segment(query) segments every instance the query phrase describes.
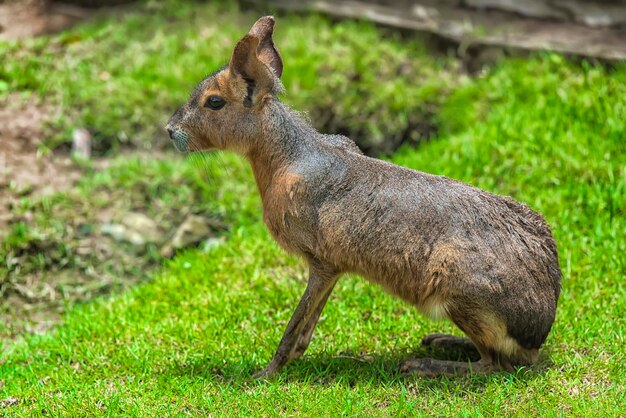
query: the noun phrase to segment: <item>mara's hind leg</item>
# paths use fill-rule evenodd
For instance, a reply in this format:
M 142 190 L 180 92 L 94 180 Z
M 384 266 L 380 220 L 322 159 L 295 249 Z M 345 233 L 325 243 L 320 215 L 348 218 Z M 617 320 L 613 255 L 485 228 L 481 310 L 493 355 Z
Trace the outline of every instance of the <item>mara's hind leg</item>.
M 463 375 L 468 373 L 485 374 L 504 370 L 513 372 L 514 370 L 508 357 L 493 352 L 493 350 L 482 347 L 473 342 L 472 345 L 480 354 L 480 360 L 472 362 L 468 361 L 459 361 L 441 360 L 429 358 L 408 359 L 401 363 L 400 368 L 400 372 L 409 374 L 414 373 L 422 377 L 455 376 Z M 459 339 L 453 342 L 461 342 L 460 337 L 455 337 Z
M 484 374 L 499 370 L 494 370 L 491 363 L 485 362 L 482 359 L 476 362 L 467 362 L 440 360 L 428 358 L 421 358 L 417 359 L 409 359 L 402 362 L 400 366 L 400 372 L 407 374 L 415 374 L 421 377 L 456 376 L 472 373 Z
M 427 346 L 433 346 L 440 347 L 448 349 L 459 349 L 464 351 L 473 352 L 477 352 L 476 347 L 470 339 L 465 337 L 460 337 L 447 334 L 436 333 L 426 335 L 422 340 L 420 344 Z
M 400 371 L 404 373 L 415 373 L 422 377 L 455 376 L 470 373 L 485 374 L 504 370 L 514 372 L 514 365 L 535 363 L 538 355 L 538 349 L 524 349 L 513 339 L 507 334 L 505 324 L 492 313 L 471 309 L 450 311 L 450 318 L 469 336 L 471 343 L 478 351 L 481 357 L 478 361 L 470 362 L 439 360 L 429 358 L 405 360 L 400 366 Z M 469 340 L 457 337 L 440 334 L 433 334 L 425 337 L 423 343 L 427 345 L 435 344 L 445 346 L 468 346 Z
M 493 357 L 488 350 L 477 345 L 468 339 L 442 334 L 434 334 L 438 337 L 431 337 L 432 334 L 426 337 L 427 346 L 437 341 L 437 344 L 448 347 L 458 347 L 465 348 L 470 347 L 480 353 L 480 360 L 472 362 L 470 361 L 460 361 L 442 360 L 427 358 L 408 359 L 401 363 L 400 368 L 400 372 L 408 374 L 416 374 L 422 377 L 455 376 L 463 375 L 468 373 L 483 374 L 500 371 L 504 369 L 509 370 L 505 365 L 494 361 Z
M 500 353 L 493 353 L 491 350 L 478 348 L 481 355 L 481 359 L 474 362 L 467 362 L 439 360 L 428 358 L 406 360 L 400 366 L 401 373 L 414 373 L 422 377 L 455 376 L 463 375 L 468 373 L 481 374 L 487 374 L 502 371 L 515 372 L 514 367 L 519 365 L 528 364 L 532 364 L 538 355 L 538 349 L 533 349 L 529 350 L 523 349 L 523 353 L 519 353 L 514 357 L 509 357 Z

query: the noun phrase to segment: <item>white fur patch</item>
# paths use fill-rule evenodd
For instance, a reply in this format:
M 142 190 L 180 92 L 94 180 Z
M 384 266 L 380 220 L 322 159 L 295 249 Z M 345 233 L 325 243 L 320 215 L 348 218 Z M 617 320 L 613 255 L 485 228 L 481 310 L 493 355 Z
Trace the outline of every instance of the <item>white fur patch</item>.
M 429 298 L 421 307 L 421 311 L 426 315 L 435 320 L 439 320 L 448 319 L 447 307 L 445 303 L 433 298 Z

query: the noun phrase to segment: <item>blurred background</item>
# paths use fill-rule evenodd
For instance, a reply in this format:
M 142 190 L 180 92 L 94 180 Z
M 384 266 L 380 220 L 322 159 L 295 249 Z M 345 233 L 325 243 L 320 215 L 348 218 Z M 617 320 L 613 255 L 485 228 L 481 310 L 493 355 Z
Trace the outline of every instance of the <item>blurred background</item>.
M 24 333 L 41 332 L 56 323 L 67 306 L 128 287 L 145 280 L 176 252 L 188 247 L 201 252 L 225 242 L 238 224 L 260 220 L 258 200 L 242 203 L 238 196 L 255 191 L 245 164 L 231 156 L 198 155 L 186 157 L 173 153 L 162 127 L 200 78 L 227 62 L 234 44 L 260 15 L 273 12 L 278 17 L 275 38 L 285 62 L 285 102 L 302 111 L 320 131 L 350 135 L 367 154 L 468 181 L 498 193 L 514 195 L 546 213 L 563 243 L 564 264 L 576 258 L 580 267 L 589 250 L 576 247 L 590 235 L 572 227 L 575 222 L 602 240 L 625 225 L 611 223 L 624 214 L 624 90 L 626 47 L 626 2 L 602 0 L 461 0 L 205 1 L 83 1 L 0 0 L 0 309 L 6 320 L 0 324 L 0 339 L 9 340 Z M 534 191 L 558 188 L 568 191 L 545 196 Z M 609 218 L 598 225 L 587 218 L 599 213 Z M 589 177 L 588 188 L 579 188 L 574 181 Z M 598 199 L 586 213 L 586 203 Z M 576 213 L 570 202 L 582 205 Z

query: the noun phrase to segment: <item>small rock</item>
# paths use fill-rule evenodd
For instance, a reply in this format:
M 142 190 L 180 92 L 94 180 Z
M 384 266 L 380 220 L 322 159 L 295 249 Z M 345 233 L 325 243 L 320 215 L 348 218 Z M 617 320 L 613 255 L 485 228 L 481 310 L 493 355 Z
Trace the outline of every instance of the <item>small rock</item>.
M 143 213 L 137 212 L 129 212 L 122 218 L 121 223 L 130 229 L 140 233 L 146 242 L 153 243 L 157 243 L 163 240 L 163 235 L 156 222 Z
M 161 249 L 161 256 L 169 258 L 173 256 L 176 250 L 184 248 L 198 243 L 204 240 L 212 234 L 212 227 L 216 226 L 215 222 L 201 216 L 190 214 L 178 228 L 169 242 Z
M 73 130 L 72 141 L 72 154 L 82 159 L 89 160 L 91 153 L 91 140 L 92 138 L 90 133 L 87 129 L 81 128 L 77 128 Z
M 149 243 L 157 243 L 162 241 L 163 235 L 158 226 L 155 222 L 144 214 L 135 212 L 130 212 L 125 214 L 120 223 L 107 223 L 102 226 L 101 231 L 103 234 L 111 236 L 115 240 L 128 242 L 136 246 L 143 246 Z
M 203 252 L 208 252 L 224 243 L 225 240 L 224 237 L 211 237 L 203 242 L 202 247 Z
M 111 236 L 114 240 L 119 241 L 124 241 L 132 243 L 134 245 L 142 245 L 146 242 L 142 239 L 141 235 L 129 230 L 124 225 L 118 224 L 107 223 L 102 226 L 101 231 L 105 235 Z

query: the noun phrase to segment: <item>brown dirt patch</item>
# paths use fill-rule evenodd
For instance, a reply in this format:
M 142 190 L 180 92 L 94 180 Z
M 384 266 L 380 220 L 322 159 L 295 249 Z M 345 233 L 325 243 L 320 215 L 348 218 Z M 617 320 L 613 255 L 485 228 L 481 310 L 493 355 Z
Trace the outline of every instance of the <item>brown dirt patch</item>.
M 68 156 L 54 153 L 43 155 L 40 145 L 42 138 L 42 126 L 53 117 L 57 110 L 50 106 L 31 100 L 24 101 L 18 94 L 13 94 L 0 104 L 0 232 L 5 229 L 11 218 L 11 209 L 21 197 L 26 195 L 39 196 L 69 189 L 80 177 L 80 172 Z
M 201 213 L 203 209 L 192 206 L 196 199 L 192 196 L 178 208 L 168 204 L 152 188 L 159 178 L 138 178 L 132 185 L 97 185 L 86 195 L 76 183 L 87 170 L 101 171 L 109 166 L 112 160 L 102 158 L 83 165 L 76 164 L 65 152 L 42 153 L 42 143 L 47 132 L 46 123 L 57 118 L 59 109 L 31 98 L 25 99 L 15 93 L 0 103 L 0 317 L 0 344 L 30 333 L 39 333 L 58 323 L 67 306 L 131 287 L 144 279 L 161 264 L 159 250 L 169 239 L 188 214 Z M 148 160 L 172 157 L 165 154 L 129 151 L 124 156 Z M 198 241 L 209 238 L 224 227 L 216 223 Z M 150 219 L 158 229 L 159 237 L 152 239 L 146 224 Z M 146 239 L 141 245 L 128 239 L 129 231 Z M 127 229 L 120 237 L 105 231 L 123 227 Z M 167 186 L 176 189 L 176 180 L 166 179 Z M 131 223 L 132 219 L 144 221 Z M 196 241 L 184 245 L 195 245 Z
M 64 29 L 87 17 L 88 13 L 83 9 L 75 6 L 59 3 L 49 2 L 42 0 L 10 0 L 4 2 L 0 0 L 0 40 L 8 40 L 21 39 L 56 32 Z
M 42 196 L 56 192 L 70 189 L 80 177 L 80 171 L 72 162 L 68 156 L 51 153 L 43 156 L 41 145 L 44 124 L 53 118 L 57 110 L 51 106 L 32 100 L 25 100 L 17 94 L 12 94 L 0 103 L 0 237 L 4 238 L 14 222 L 22 220 L 13 212 L 21 198 Z M 5 294 L 5 284 L 12 281 L 11 278 L 1 278 L 3 306 L 20 307 L 5 313 L 9 321 L 13 313 L 17 318 L 32 316 L 33 331 L 42 330 L 58 319 L 58 309 L 50 310 L 42 310 L 32 304 L 36 299 L 35 294 L 46 294 L 49 299 L 58 299 L 53 287 L 39 273 L 26 278 L 25 282 L 13 283 L 16 291 Z M 26 297 L 19 298 L 20 294 Z

